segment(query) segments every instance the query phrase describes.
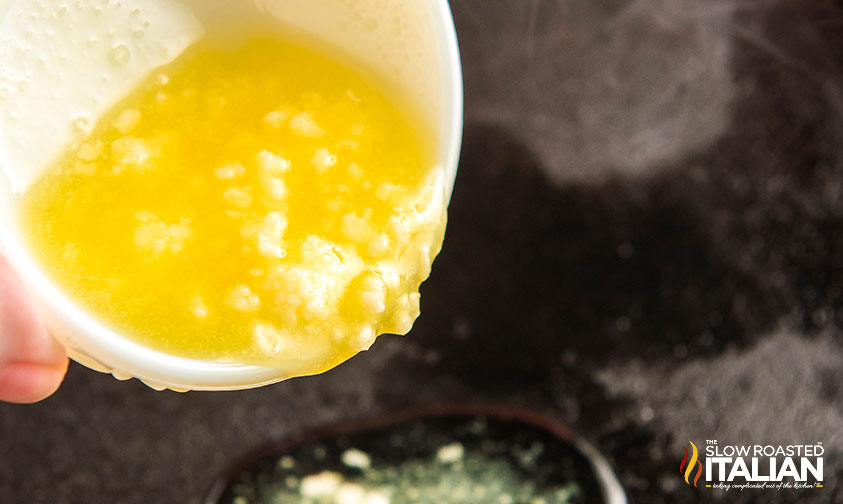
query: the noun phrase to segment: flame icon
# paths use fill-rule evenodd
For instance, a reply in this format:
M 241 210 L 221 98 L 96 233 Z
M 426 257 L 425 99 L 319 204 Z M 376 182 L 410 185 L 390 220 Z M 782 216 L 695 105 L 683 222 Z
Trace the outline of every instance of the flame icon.
M 696 487 L 702 473 L 702 468 L 701 463 L 698 459 L 698 450 L 696 446 L 693 442 L 689 441 L 692 451 L 689 462 L 689 455 L 687 447 L 683 447 L 684 451 L 684 457 L 680 465 L 680 473 L 684 475 L 684 479 L 687 484 L 692 484 L 689 478 L 695 467 L 696 467 L 697 471 L 693 481 L 693 486 Z

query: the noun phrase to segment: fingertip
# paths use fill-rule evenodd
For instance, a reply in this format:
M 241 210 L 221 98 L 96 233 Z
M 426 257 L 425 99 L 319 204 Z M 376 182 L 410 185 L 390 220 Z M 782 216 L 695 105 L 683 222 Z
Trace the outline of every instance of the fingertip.
M 25 362 L 13 362 L 6 365 L 0 370 L 0 401 L 23 404 L 31 404 L 45 399 L 56 392 L 64 378 L 68 365 L 66 357 L 63 362 L 57 365 L 48 365 Z
M 68 361 L 65 349 L 50 335 L 23 286 L 3 258 L 0 255 L 0 374 L 13 363 L 27 363 L 40 366 L 46 369 L 61 370 L 62 374 L 67 367 Z M 2 399 L 2 385 L 0 385 L 0 399 Z

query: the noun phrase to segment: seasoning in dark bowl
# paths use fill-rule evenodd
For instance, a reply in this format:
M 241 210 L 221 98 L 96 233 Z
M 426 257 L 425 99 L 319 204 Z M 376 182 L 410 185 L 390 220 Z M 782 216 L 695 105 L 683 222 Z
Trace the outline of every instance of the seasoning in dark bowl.
M 618 504 L 626 502 L 623 491 L 605 461 L 589 446 L 574 438 L 567 429 L 540 416 L 497 408 L 473 409 L 433 408 L 425 414 L 419 412 L 398 415 L 367 424 L 326 430 L 262 448 L 236 467 L 211 490 L 207 504 L 498 504 Z

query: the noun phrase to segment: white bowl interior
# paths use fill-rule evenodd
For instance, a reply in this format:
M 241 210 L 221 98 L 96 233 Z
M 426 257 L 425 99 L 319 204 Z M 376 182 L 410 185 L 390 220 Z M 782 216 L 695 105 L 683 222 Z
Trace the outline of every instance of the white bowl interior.
M 252 0 L 253 9 L 280 28 L 295 30 L 316 41 L 343 48 L 369 69 L 393 80 L 428 118 L 438 135 L 438 167 L 444 171 L 443 190 L 448 202 L 455 178 L 462 131 L 462 80 L 456 36 L 447 0 L 358 0 L 358 7 L 347 7 L 355 3 L 336 0 Z M 289 377 L 279 370 L 238 364 L 181 358 L 146 348 L 112 331 L 75 306 L 42 274 L 23 246 L 15 210 L 17 199 L 7 178 L 0 175 L 0 250 L 27 286 L 51 330 L 75 360 L 100 371 L 109 372 L 122 379 L 137 377 L 155 388 L 210 390 L 250 388 L 282 380 Z M 245 3 L 222 0 L 189 0 L 209 29 L 223 29 L 227 19 L 250 23 L 248 16 L 235 15 Z M 414 27 L 399 37 L 391 24 L 398 16 Z M 390 38 L 403 40 L 393 50 L 383 44 Z M 0 0 L 0 19 L 11 4 L 10 0 Z M 361 23 L 355 9 L 363 8 L 366 15 Z M 415 42 L 417 50 L 406 52 Z

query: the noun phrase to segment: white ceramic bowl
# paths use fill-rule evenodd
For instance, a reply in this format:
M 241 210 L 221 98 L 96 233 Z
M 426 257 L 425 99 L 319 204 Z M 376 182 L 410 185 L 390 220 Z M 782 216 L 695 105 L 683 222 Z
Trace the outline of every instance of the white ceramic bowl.
M 29 256 L 20 239 L 15 211 L 15 201 L 8 180 L 0 174 L 0 249 L 30 291 L 52 333 L 66 348 L 70 357 L 89 368 L 112 374 L 118 379 L 138 378 L 154 389 L 191 390 L 226 390 L 252 388 L 284 380 L 288 377 L 276 369 L 213 361 L 182 358 L 162 353 L 140 345 L 102 325 L 54 287 Z M 434 83 L 434 90 L 440 104 L 431 116 L 439 135 L 439 164 L 444 171 L 443 190 L 448 202 L 456 174 L 463 124 L 463 87 L 458 45 L 448 0 L 412 0 L 425 3 L 427 18 L 416 21 L 428 24 L 439 74 Z M 329 38 L 334 34 L 320 34 L 317 29 L 316 38 Z M 325 1 L 321 7 L 340 4 Z M 344 47 L 354 53 L 354 43 Z M 397 5 L 407 0 L 389 0 Z M 273 0 L 262 0 L 265 5 Z

